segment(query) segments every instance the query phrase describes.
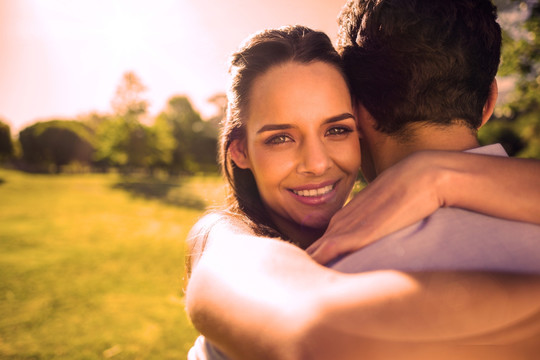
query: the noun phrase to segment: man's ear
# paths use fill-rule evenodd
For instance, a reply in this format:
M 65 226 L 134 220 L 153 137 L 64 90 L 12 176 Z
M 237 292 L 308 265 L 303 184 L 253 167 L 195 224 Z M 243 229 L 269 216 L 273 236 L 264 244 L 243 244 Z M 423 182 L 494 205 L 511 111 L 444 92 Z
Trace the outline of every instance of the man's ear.
M 238 139 L 236 139 L 231 142 L 229 149 L 230 154 L 231 158 L 236 165 L 237 166 L 242 169 L 250 169 L 250 163 L 249 158 L 247 154 L 247 150 L 245 145 L 245 141 Z
M 490 92 L 487 100 L 485 104 L 483 109 L 482 120 L 481 124 L 479 128 L 486 124 L 492 115 L 495 107 L 498 96 L 498 88 L 497 81 L 498 80 L 494 79 L 490 87 Z

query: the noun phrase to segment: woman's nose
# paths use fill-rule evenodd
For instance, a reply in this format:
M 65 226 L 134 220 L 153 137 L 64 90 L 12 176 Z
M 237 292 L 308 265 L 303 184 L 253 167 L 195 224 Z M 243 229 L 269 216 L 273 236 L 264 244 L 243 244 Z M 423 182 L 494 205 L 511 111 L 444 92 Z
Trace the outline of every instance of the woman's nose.
M 318 176 L 322 175 L 331 167 L 332 161 L 324 144 L 319 140 L 308 140 L 303 142 L 303 145 L 301 149 L 298 170 L 301 173 Z

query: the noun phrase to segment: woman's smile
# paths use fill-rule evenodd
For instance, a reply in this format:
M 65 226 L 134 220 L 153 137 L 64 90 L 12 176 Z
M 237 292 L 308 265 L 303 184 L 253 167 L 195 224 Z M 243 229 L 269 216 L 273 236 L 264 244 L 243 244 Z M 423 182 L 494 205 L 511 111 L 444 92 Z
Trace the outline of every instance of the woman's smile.
M 302 197 L 321 197 L 321 196 L 329 193 L 334 188 L 331 184 L 330 186 L 326 186 L 322 188 L 315 189 L 309 190 L 298 190 L 300 191 L 291 190 L 293 193 Z
M 335 189 L 338 181 L 331 181 L 330 183 L 326 182 L 321 184 L 315 185 L 308 185 L 287 189 L 292 195 L 295 200 L 300 202 L 306 205 L 319 205 L 323 204 L 332 200 L 336 193 Z

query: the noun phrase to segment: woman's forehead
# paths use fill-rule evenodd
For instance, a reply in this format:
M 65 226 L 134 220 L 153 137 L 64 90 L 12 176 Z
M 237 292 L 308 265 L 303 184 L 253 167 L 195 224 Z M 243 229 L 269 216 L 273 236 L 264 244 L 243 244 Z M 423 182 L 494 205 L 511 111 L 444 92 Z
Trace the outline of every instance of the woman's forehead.
M 307 118 L 315 120 L 320 120 L 346 112 L 352 112 L 350 97 L 346 83 L 341 74 L 334 66 L 321 62 L 316 62 L 305 64 L 291 62 L 270 69 L 254 81 L 250 96 L 249 117 L 248 126 L 262 123 L 289 122 Z

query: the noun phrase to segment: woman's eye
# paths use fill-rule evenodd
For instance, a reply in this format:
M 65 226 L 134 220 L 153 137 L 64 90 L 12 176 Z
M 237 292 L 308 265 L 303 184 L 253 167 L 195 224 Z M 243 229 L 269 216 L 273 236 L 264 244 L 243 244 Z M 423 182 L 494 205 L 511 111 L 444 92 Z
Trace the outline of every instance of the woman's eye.
M 327 135 L 334 136 L 347 134 L 353 131 L 348 127 L 332 127 L 327 131 Z
M 265 141 L 265 144 L 274 145 L 280 144 L 288 142 L 291 142 L 292 140 L 289 136 L 285 135 L 278 135 L 271 137 Z

